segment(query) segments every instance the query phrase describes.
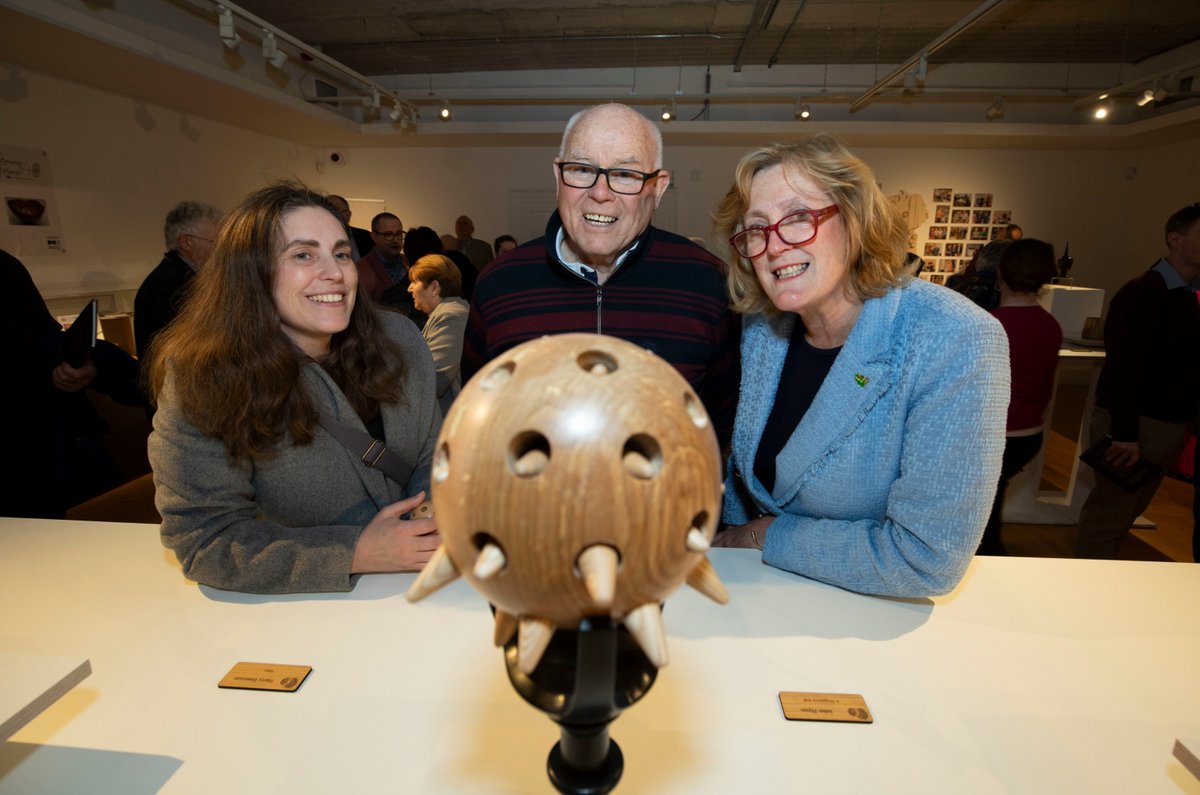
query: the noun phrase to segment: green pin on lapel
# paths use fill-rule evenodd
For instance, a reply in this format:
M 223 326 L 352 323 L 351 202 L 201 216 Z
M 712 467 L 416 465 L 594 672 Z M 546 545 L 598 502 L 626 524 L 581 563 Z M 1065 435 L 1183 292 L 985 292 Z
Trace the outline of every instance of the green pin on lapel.
M 869 382 L 869 378 L 861 373 L 856 373 L 854 377 L 856 384 L 860 387 L 865 387 Z

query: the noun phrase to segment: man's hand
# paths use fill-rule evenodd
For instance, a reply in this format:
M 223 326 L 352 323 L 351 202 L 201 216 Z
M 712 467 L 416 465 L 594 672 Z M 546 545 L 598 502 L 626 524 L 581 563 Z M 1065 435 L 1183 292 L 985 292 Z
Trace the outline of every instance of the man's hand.
M 1114 466 L 1120 468 L 1130 467 L 1137 463 L 1140 457 L 1140 449 L 1137 441 L 1125 442 L 1113 440 L 1104 454 L 1104 459 Z
M 62 392 L 73 393 L 85 388 L 95 379 L 97 373 L 96 366 L 93 361 L 86 361 L 81 368 L 76 368 L 65 362 L 60 363 L 51 374 L 51 380 L 54 386 Z

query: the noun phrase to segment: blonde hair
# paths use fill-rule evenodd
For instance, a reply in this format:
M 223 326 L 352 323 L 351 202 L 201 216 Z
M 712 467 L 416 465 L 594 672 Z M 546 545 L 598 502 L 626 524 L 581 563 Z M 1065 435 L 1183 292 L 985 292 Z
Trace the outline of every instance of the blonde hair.
M 442 298 L 457 297 L 461 296 L 462 278 L 458 266 L 446 256 L 439 254 L 428 254 L 418 259 L 413 265 L 409 272 L 409 280 L 427 285 L 434 281 L 439 282 Z
M 861 300 L 878 296 L 901 281 L 907 248 L 907 229 L 877 185 L 872 170 L 840 140 L 828 134 L 819 134 L 797 143 L 764 146 L 745 155 L 736 168 L 733 184 L 713 214 L 714 228 L 720 251 L 731 265 L 728 271 L 728 288 L 734 310 L 744 314 L 779 312 L 764 292 L 751 262 L 731 249 L 728 238 L 742 229 L 743 219 L 750 203 L 751 184 L 756 174 L 776 166 L 782 167 L 786 179 L 790 173 L 805 177 L 832 197 L 846 230 L 846 260 L 848 264 L 844 284 L 847 294 Z

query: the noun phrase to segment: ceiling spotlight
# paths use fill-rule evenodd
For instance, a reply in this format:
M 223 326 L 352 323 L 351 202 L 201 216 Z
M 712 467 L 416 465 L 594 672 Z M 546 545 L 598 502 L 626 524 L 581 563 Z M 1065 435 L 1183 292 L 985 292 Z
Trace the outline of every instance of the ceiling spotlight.
M 1168 94 L 1167 90 L 1161 86 L 1157 86 L 1154 90 L 1154 100 L 1161 103 L 1167 98 Z
M 399 121 L 399 126 L 401 133 L 410 133 L 416 130 L 417 126 L 416 115 L 414 111 L 410 108 L 406 108 Z
M 240 40 L 240 38 L 235 28 L 233 14 L 231 10 L 224 6 L 218 6 L 219 35 L 226 47 L 232 50 L 236 48 Z
M 664 105 L 661 111 L 661 119 L 664 123 L 674 120 L 676 116 L 676 107 L 674 101 L 669 105 Z
M 389 115 L 390 119 L 394 122 L 400 121 L 403 115 L 404 115 L 400 105 L 398 103 L 394 105 L 392 110 Z
M 1144 107 L 1155 100 L 1155 91 L 1148 87 L 1136 101 L 1136 105 L 1139 107 Z
M 996 97 L 992 104 L 985 110 L 985 116 L 988 121 L 995 121 L 1003 117 L 1006 109 L 1002 97 Z
M 278 49 L 276 39 L 274 33 L 264 28 L 264 35 L 262 41 L 262 54 L 264 59 L 268 61 L 275 69 L 281 69 L 288 59 L 287 55 L 282 50 Z
M 1102 120 L 1107 118 L 1109 114 L 1109 106 L 1102 104 L 1096 107 L 1093 111 L 1093 118 L 1097 120 Z
M 452 114 L 448 100 L 443 100 L 439 109 L 438 114 L 440 120 L 445 121 L 451 120 Z
M 804 103 L 796 105 L 794 113 L 796 119 L 799 120 L 806 121 L 810 119 L 811 115 L 811 110 L 810 105 Z

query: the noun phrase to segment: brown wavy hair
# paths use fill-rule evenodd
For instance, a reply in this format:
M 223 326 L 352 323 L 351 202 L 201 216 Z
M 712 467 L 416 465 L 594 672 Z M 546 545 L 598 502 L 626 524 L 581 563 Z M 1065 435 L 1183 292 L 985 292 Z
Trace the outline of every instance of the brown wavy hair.
M 728 288 L 734 310 L 744 314 L 775 314 L 779 311 L 765 294 L 750 261 L 734 252 L 727 239 L 742 229 L 743 219 L 749 206 L 751 181 L 759 172 L 780 165 L 786 174 L 796 174 L 806 177 L 832 197 L 847 232 L 847 268 L 844 285 L 847 293 L 861 301 L 883 294 L 887 289 L 901 283 L 909 233 L 877 185 L 872 169 L 840 140 L 828 134 L 819 134 L 797 143 L 767 145 L 745 155 L 736 167 L 733 185 L 712 214 L 719 251 L 732 266 L 728 270 Z
M 250 194 L 222 220 L 210 259 L 191 282 L 188 297 L 177 318 L 156 337 L 146 377 L 152 400 L 156 402 L 169 372 L 177 402 L 187 420 L 205 434 L 222 440 L 231 459 L 271 457 L 275 447 L 286 440 L 298 445 L 311 443 L 319 416 L 310 396 L 301 386 L 301 372 L 311 362 L 280 330 L 280 318 L 271 293 L 282 248 L 281 221 L 286 214 L 303 207 L 318 207 L 339 218 L 326 197 L 296 183 L 279 183 Z M 406 363 L 402 349 L 383 332 L 370 300 L 359 287 L 347 329 L 333 336 L 329 356 L 320 363 L 365 422 L 375 418 L 381 405 L 402 401 Z

